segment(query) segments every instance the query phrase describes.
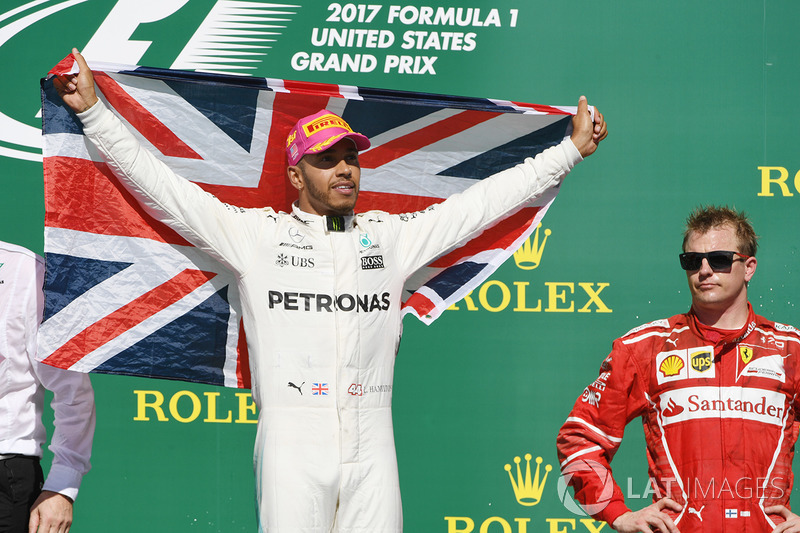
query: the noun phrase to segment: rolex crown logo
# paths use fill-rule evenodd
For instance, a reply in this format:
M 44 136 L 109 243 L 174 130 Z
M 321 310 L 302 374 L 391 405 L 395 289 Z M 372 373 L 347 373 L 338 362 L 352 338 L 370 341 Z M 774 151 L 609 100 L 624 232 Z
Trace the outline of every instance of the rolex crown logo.
M 538 267 L 542 257 L 543 252 L 547 239 L 551 234 L 551 229 L 544 229 L 544 237 L 540 240 L 540 231 L 543 225 L 540 223 L 531 238 L 530 236 L 514 254 L 514 260 L 519 268 L 525 270 L 531 270 Z
M 525 454 L 526 467 L 524 477 L 520 466 L 521 458 L 515 456 L 514 461 L 516 464 L 516 480 L 511 471 L 513 467 L 509 464 L 505 464 L 505 470 L 509 473 L 509 477 L 518 503 L 525 506 L 533 506 L 539 503 L 541 498 L 548 474 L 552 469 L 551 465 L 546 465 L 544 476 L 540 477 L 541 464 L 543 460 L 540 456 L 536 458 L 536 470 L 533 480 L 531 480 L 531 472 L 530 461 L 533 455 L 529 454 Z

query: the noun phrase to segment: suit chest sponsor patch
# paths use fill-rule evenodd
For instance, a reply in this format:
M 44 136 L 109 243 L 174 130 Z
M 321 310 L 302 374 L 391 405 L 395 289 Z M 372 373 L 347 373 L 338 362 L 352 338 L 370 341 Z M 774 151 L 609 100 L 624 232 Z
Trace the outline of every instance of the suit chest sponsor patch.
M 658 385 L 674 381 L 697 378 L 715 378 L 714 350 L 712 346 L 699 347 L 662 352 L 656 355 L 656 363 L 655 368 Z
M 385 268 L 383 256 L 381 255 L 371 255 L 367 256 L 362 256 L 360 259 L 361 265 L 361 269 L 364 270 L 382 269 Z
M 785 383 L 786 379 L 786 375 L 784 365 L 784 357 L 780 354 L 772 354 L 750 359 L 743 367 L 738 377 L 757 377 L 770 379 Z
M 659 408 L 664 426 L 688 420 L 715 418 L 735 418 L 754 421 L 782 427 L 786 408 L 785 395 L 777 391 L 746 387 L 707 387 L 699 386 L 671 390 L 663 392 L 659 399 Z

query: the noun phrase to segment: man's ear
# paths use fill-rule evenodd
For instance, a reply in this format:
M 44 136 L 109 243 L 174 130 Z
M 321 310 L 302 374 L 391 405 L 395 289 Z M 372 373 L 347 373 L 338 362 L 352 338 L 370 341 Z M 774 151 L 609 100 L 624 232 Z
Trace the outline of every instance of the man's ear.
M 297 166 L 287 166 L 287 175 L 291 184 L 295 188 L 299 191 L 303 189 L 303 178 L 301 169 Z
M 757 265 L 757 261 L 755 257 L 751 256 L 745 260 L 745 281 L 748 283 L 755 273 Z

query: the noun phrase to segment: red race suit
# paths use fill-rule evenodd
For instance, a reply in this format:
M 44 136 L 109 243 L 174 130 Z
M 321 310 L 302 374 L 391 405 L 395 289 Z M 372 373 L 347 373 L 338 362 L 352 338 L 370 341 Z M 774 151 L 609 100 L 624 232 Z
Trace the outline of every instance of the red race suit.
M 705 531 L 726 532 L 770 532 L 784 518 L 766 514 L 764 508 L 780 504 L 788 507 L 793 480 L 792 461 L 797 432 L 795 423 L 800 385 L 800 330 L 756 316 L 748 303 L 749 317 L 742 330 L 728 331 L 709 328 L 699 323 L 691 312 L 639 326 L 613 342 L 612 352 L 603 360 L 599 377 L 582 392 L 558 435 L 557 444 L 563 477 L 574 488 L 576 500 L 596 519 L 611 523 L 628 509 L 622 491 L 610 474 L 610 463 L 621 442 L 625 426 L 636 417 L 642 417 L 654 502 L 666 495 L 684 507 L 680 513 L 666 510 L 682 533 Z

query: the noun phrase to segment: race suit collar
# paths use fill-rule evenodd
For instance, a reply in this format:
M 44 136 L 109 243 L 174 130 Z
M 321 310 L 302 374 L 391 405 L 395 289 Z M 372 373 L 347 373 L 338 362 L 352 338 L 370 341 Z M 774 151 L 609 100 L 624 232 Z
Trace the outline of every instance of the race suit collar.
M 715 345 L 715 351 L 718 355 L 722 350 L 724 346 L 737 343 L 748 335 L 754 329 L 756 322 L 756 318 L 754 312 L 750 303 L 748 301 L 748 317 L 746 322 L 742 328 L 734 330 L 728 330 L 717 328 L 703 324 L 699 321 L 693 310 L 690 309 L 687 317 L 690 326 L 696 334 L 710 343 Z
M 314 227 L 321 227 L 326 233 L 335 232 L 343 232 L 353 227 L 354 223 L 354 217 L 352 214 L 344 216 L 336 215 L 324 215 L 322 216 L 308 213 L 300 209 L 296 202 L 292 204 L 292 216 L 304 224 Z

